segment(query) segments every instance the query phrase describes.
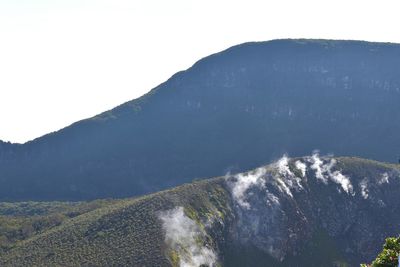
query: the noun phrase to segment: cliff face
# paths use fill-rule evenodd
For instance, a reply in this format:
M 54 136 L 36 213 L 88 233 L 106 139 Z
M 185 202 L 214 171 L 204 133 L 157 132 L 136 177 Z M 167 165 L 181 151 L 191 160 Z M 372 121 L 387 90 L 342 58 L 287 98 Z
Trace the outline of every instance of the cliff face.
M 373 43 L 352 41 L 304 40 L 277 40 L 269 42 L 249 43 L 237 46 L 199 61 L 186 71 L 178 73 L 143 97 L 126 103 L 93 118 L 76 123 L 58 132 L 47 135 L 22 145 L 12 145 L 6 155 L 0 151 L 0 200 L 83 200 L 110 197 L 128 197 L 150 193 L 191 181 L 195 178 L 220 176 L 229 171 L 239 172 L 255 168 L 273 160 L 285 153 L 295 156 L 307 155 L 315 149 L 320 149 L 322 153 L 332 153 L 336 155 L 357 156 L 392 162 L 397 161 L 398 154 L 400 125 L 400 46 L 396 44 Z
M 122 200 L 66 221 L 60 225 L 33 237 L 0 254 L 1 266 L 20 265 L 62 265 L 85 264 L 98 266 L 109 264 L 135 266 L 280 266 L 342 266 L 346 264 L 357 267 L 360 262 L 370 262 L 378 252 L 385 237 L 399 234 L 400 220 L 400 172 L 398 166 L 355 158 L 343 158 L 321 157 L 316 154 L 308 157 L 290 159 L 285 157 L 272 164 L 247 172 L 194 183 L 136 199 Z
M 400 173 L 398 169 L 379 163 L 350 158 L 321 158 L 316 155 L 311 157 L 291 160 L 283 158 L 274 165 L 243 175 L 233 177 L 232 188 L 236 218 L 233 225 L 231 238 L 244 247 L 249 247 L 267 254 L 285 266 L 302 259 L 309 262 L 307 266 L 319 266 L 342 262 L 346 262 L 355 266 L 362 261 L 371 260 L 379 249 L 381 243 L 386 236 L 398 234 L 400 220 L 398 199 Z M 243 264 L 240 260 L 236 266 Z M 254 263 L 260 262 L 257 257 Z M 233 260 L 229 265 L 234 264 Z

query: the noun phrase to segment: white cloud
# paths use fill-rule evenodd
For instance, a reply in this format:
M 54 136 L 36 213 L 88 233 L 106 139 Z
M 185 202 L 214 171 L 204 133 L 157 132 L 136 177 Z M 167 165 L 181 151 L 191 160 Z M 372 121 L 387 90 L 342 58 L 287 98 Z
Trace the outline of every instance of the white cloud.
M 204 239 L 205 234 L 201 228 L 195 222 L 185 215 L 183 207 L 178 207 L 174 209 L 160 212 L 159 217 L 162 222 L 163 229 L 165 230 L 165 242 L 169 247 L 179 254 L 180 260 L 180 267 L 198 267 L 202 265 L 206 265 L 211 267 L 215 266 L 217 259 L 216 253 L 210 248 L 202 245 L 200 240 Z
M 294 175 L 291 171 L 289 167 L 289 158 L 285 154 L 282 158 L 277 161 L 276 166 L 277 164 L 279 174 L 283 176 L 292 176 Z
M 291 191 L 288 186 L 281 178 L 277 177 L 274 179 L 276 179 L 278 188 L 283 192 L 287 194 L 288 196 L 293 197 L 293 195 Z
M 302 175 L 302 177 L 305 177 L 307 168 L 307 165 L 299 160 L 295 162 L 295 167 L 299 170 L 301 171 Z
M 364 178 L 359 184 L 361 190 L 361 194 L 364 199 L 367 199 L 369 196 L 368 182 L 367 178 Z
M 387 172 L 384 173 L 380 176 L 378 180 L 378 184 L 383 185 L 381 184 L 389 183 L 389 176 Z
M 302 178 L 306 178 L 307 170 L 309 168 L 314 171 L 316 179 L 326 184 L 330 182 L 340 185 L 340 188 L 347 194 L 354 196 L 355 194 L 353 186 L 349 177 L 345 175 L 339 170 L 333 170 L 337 163 L 337 161 L 333 158 L 321 158 L 318 153 L 314 153 L 312 156 L 303 158 L 305 162 L 298 160 L 294 164 L 297 169 L 301 171 L 301 177 L 297 177 L 290 169 L 289 165 L 290 159 L 285 155 L 277 161 L 270 165 L 276 169 L 276 173 L 274 172 L 267 173 L 267 169 L 263 167 L 247 173 L 242 173 L 232 176 L 227 176 L 227 181 L 230 186 L 232 195 L 241 208 L 250 209 L 251 205 L 247 199 L 250 196 L 249 189 L 256 186 L 259 189 L 268 191 L 266 187 L 268 184 L 272 184 L 280 191 L 293 198 L 293 190 L 303 190 L 302 182 L 303 182 Z M 382 180 L 386 181 L 387 174 L 382 175 Z M 270 204 L 274 202 L 279 203 L 279 198 L 274 201 L 269 200 Z
M 284 192 L 291 197 L 293 197 L 293 195 L 291 191 L 291 189 L 296 189 L 298 190 L 303 189 L 302 183 L 301 185 L 302 180 L 301 178 L 296 176 L 290 169 L 289 164 L 289 159 L 286 154 L 274 164 L 276 165 L 278 170 L 278 174 L 275 178 L 276 181 L 279 189 L 283 192 Z
M 246 200 L 246 194 L 247 190 L 253 186 L 257 186 L 263 188 L 265 185 L 265 181 L 266 180 L 262 179 L 266 172 L 265 168 L 260 168 L 248 173 L 241 173 L 234 176 L 234 181 L 231 182 L 232 194 L 234 198 L 241 207 L 248 209 L 250 209 L 250 204 Z
M 339 170 L 333 172 L 332 169 L 337 163 L 335 159 L 331 158 L 326 163 L 319 157 L 318 153 L 314 153 L 308 160 L 312 163 L 311 167 L 315 172 L 316 178 L 327 184 L 329 180 L 334 182 L 340 185 L 345 192 L 352 195 L 354 194 L 353 187 L 351 183 L 350 178 L 342 174 Z
M 339 171 L 335 171 L 335 172 L 329 174 L 332 181 L 340 185 L 341 185 L 342 188 L 346 193 L 351 194 L 353 193 L 353 187 L 348 177 L 344 175 Z
M 253 187 L 257 187 L 260 189 L 264 189 L 267 182 L 273 183 L 280 191 L 286 194 L 291 197 L 293 197 L 291 190 L 293 188 L 302 189 L 301 178 L 297 177 L 289 168 L 289 158 L 285 155 L 272 165 L 276 168 L 277 172 L 273 177 L 265 177 L 267 171 L 266 168 L 262 167 L 250 172 L 246 173 L 240 173 L 233 176 L 234 177 L 227 176 L 227 179 L 230 186 L 232 195 L 235 200 L 242 208 L 248 209 L 252 208 L 250 204 L 247 200 L 248 194 L 248 190 Z M 276 200 L 272 200 L 272 202 L 277 202 Z
M 328 181 L 324 174 L 328 170 L 325 168 L 330 167 L 323 164 L 325 163 L 320 159 L 318 154 L 316 153 L 314 153 L 311 157 L 311 163 L 312 161 L 311 169 L 315 170 L 315 174 L 316 178 L 322 180 L 326 185 Z

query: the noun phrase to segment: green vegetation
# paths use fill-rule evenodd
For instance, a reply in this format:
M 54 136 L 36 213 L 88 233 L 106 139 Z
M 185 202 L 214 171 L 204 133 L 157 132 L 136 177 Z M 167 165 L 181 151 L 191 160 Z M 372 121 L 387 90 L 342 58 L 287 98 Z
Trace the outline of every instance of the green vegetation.
M 314 234 L 309 242 L 307 242 L 303 248 L 299 250 L 297 255 L 288 257 L 282 261 L 278 261 L 265 253 L 253 247 L 251 248 L 241 248 L 231 251 L 227 251 L 227 260 L 224 266 L 235 267 L 241 267 L 245 266 L 254 267 L 263 267 L 267 266 L 282 267 L 302 266 L 313 267 L 329 266 L 342 267 L 348 267 L 350 266 L 346 261 L 340 251 L 339 245 L 322 230 L 318 230 Z
M 338 166 L 340 169 L 344 169 L 348 172 L 354 173 L 361 177 L 364 176 L 370 176 L 373 174 L 378 175 L 376 174 L 381 174 L 386 171 L 399 170 L 400 168 L 400 164 L 396 164 L 381 162 L 373 160 L 366 159 L 354 157 L 338 157 Z
M 387 238 L 383 247 L 383 250 L 371 264 L 362 264 L 361 267 L 397 267 L 398 265 L 398 258 L 400 254 L 400 237 L 395 238 L 391 237 L 392 238 Z
M 6 251 L 14 247 L 19 242 L 44 232 L 52 228 L 60 225 L 67 220 L 88 212 L 111 204 L 117 202 L 114 200 L 98 200 L 90 202 L 29 202 L 7 203 L 0 203 L 0 251 Z
M 25 207 L 26 211 L 21 211 L 21 205 L 15 205 L 13 212 L 19 216 L 10 215 L 12 209 L 7 209 L 9 215 L 1 217 L 4 221 L 1 227 L 4 236 L 14 236 L 7 248 L 0 251 L 0 266 L 76 266 L 80 265 L 101 266 L 115 265 L 120 266 L 177 266 L 179 262 L 179 255 L 174 251 L 169 251 L 164 242 L 164 234 L 158 218 L 158 211 L 167 210 L 183 205 L 188 216 L 192 216 L 200 225 L 212 212 L 228 217 L 231 212 L 227 203 L 229 196 L 222 183 L 222 179 L 213 179 L 184 185 L 173 189 L 134 199 L 96 201 L 87 203 L 64 203 L 56 202 L 53 208 L 50 203 L 29 203 L 31 208 Z M 26 226 L 37 225 L 36 221 L 46 221 L 51 221 L 42 229 L 33 229 L 27 236 L 20 236 L 12 234 L 20 231 Z M 29 216 L 25 214 L 38 205 L 41 206 L 42 215 Z M 212 236 L 203 241 L 215 247 Z M 52 216 L 60 216 L 57 220 Z M 8 203 L 1 205 L 13 206 Z
M 286 260 L 284 266 L 295 266 L 298 261 L 302 262 L 304 266 L 316 266 L 314 267 L 323 266 L 348 267 L 349 266 L 346 262 L 345 258 L 342 254 L 340 250 L 340 245 L 323 230 L 317 230 L 313 235 L 311 240 L 307 244 L 305 248 L 301 251 L 297 257 L 291 257 Z

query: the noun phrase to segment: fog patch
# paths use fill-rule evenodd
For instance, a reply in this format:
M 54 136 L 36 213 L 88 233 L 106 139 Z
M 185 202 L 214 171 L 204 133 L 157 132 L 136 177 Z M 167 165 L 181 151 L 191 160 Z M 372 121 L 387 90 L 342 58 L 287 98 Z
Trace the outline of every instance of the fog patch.
M 300 190 L 303 189 L 302 183 L 301 185 L 302 180 L 301 178 L 296 176 L 290 169 L 289 164 L 290 159 L 285 155 L 275 163 L 275 165 L 278 171 L 278 175 L 276 177 L 275 175 L 275 180 L 280 191 L 284 192 L 291 197 L 293 197 L 291 190 L 292 189 Z M 304 173 L 305 175 L 305 171 L 304 169 Z
M 351 194 L 353 193 L 353 187 L 351 183 L 349 178 L 341 173 L 340 171 L 336 171 L 330 174 L 330 176 L 331 180 L 336 183 L 339 184 L 346 193 Z
M 267 167 L 262 167 L 250 172 L 233 175 L 227 175 L 226 179 L 230 187 L 232 196 L 236 203 L 242 208 L 250 210 L 251 206 L 248 199 L 253 194 L 248 191 L 252 188 L 256 188 L 260 190 L 266 190 L 267 185 L 272 185 L 281 192 L 292 198 L 293 198 L 293 190 L 299 191 L 304 189 L 302 183 L 306 181 L 308 169 L 314 171 L 316 179 L 326 184 L 330 182 L 338 184 L 345 193 L 354 195 L 353 186 L 349 178 L 338 170 L 333 170 L 337 163 L 335 159 L 330 157 L 321 158 L 317 152 L 312 155 L 294 162 L 294 168 L 300 172 L 293 172 L 290 167 L 290 158 L 286 155 Z
M 332 158 L 328 163 L 324 163 L 324 161 L 320 158 L 318 153 L 314 153 L 310 159 L 311 164 L 312 162 L 311 169 L 315 171 L 315 177 L 323 182 L 323 183 L 327 184 L 329 179 L 329 173 L 331 173 L 331 170 L 334 166 L 335 163 Z
M 249 209 L 251 208 L 250 203 L 247 202 L 246 198 L 246 194 L 249 189 L 254 186 L 261 188 L 265 188 L 265 181 L 263 177 L 266 173 L 266 168 L 259 168 L 251 172 L 245 173 L 241 173 L 234 176 L 232 181 L 230 182 L 232 195 L 235 200 L 242 208 Z
M 289 157 L 288 159 L 287 155 L 285 155 L 275 163 L 278 169 L 279 174 L 283 176 L 294 176 L 294 175 L 291 171 L 289 167 Z
M 337 184 L 339 184 L 346 193 L 354 195 L 353 191 L 353 187 L 349 178 L 341 173 L 340 171 L 331 171 L 335 166 L 337 162 L 334 158 L 330 158 L 327 162 L 320 158 L 318 153 L 314 153 L 309 159 L 311 163 L 311 167 L 315 172 L 315 177 L 320 180 L 327 185 L 329 180 Z
M 367 178 L 364 178 L 359 184 L 361 192 L 361 194 L 364 199 L 368 199 L 369 195 L 368 182 Z
M 378 179 L 378 184 L 380 185 L 384 184 L 388 184 L 389 182 L 389 174 L 386 172 L 382 174 Z
M 270 206 L 276 205 L 280 205 L 279 198 L 273 194 L 269 192 L 267 194 L 267 204 Z
M 205 265 L 211 267 L 215 266 L 217 259 L 216 253 L 209 247 L 200 243 L 205 239 L 206 233 L 199 226 L 197 223 L 185 215 L 183 207 L 178 207 L 170 210 L 159 212 L 159 218 L 162 222 L 162 226 L 165 232 L 165 243 L 179 255 L 179 267 L 197 267 Z
M 285 193 L 289 196 L 293 198 L 293 196 L 291 192 L 291 191 L 284 181 L 280 178 L 276 178 L 277 184 L 278 187 L 280 191 Z
M 267 173 L 267 168 L 262 167 L 250 172 L 245 173 L 241 173 L 231 176 L 228 174 L 226 178 L 231 189 L 231 193 L 235 201 L 240 207 L 248 210 L 251 209 L 251 205 L 248 200 L 247 197 L 253 194 L 248 192 L 251 188 L 256 188 L 260 190 L 266 190 L 267 183 L 275 186 L 280 191 L 290 197 L 294 197 L 291 191 L 294 188 L 299 190 L 303 188 L 301 184 L 301 178 L 296 176 L 290 169 L 289 164 L 290 159 L 285 155 L 270 166 L 273 167 L 268 169 L 272 172 Z M 277 198 L 270 202 L 273 203 L 279 203 Z
M 296 169 L 298 169 L 301 173 L 303 178 L 304 177 L 306 176 L 307 165 L 299 160 L 298 159 L 295 163 L 295 165 Z

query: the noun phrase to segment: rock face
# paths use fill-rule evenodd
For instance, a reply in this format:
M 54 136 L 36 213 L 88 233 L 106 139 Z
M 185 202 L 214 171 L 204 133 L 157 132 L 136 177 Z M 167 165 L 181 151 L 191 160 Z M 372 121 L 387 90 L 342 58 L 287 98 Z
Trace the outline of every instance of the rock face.
M 337 155 L 358 156 L 391 162 L 397 161 L 398 154 L 400 125 L 400 46 L 395 44 L 373 43 L 349 41 L 302 40 L 277 40 L 269 42 L 250 43 L 237 46 L 199 61 L 188 70 L 178 73 L 143 97 L 126 103 L 112 110 L 22 145 L 0 147 L 0 200 L 22 200 L 89 199 L 109 197 L 130 197 L 156 191 L 191 181 L 195 178 L 219 176 L 229 172 L 239 172 L 255 168 L 273 160 L 285 153 L 295 156 L 304 156 L 316 149 Z
M 400 166 L 355 158 L 342 158 L 322 157 L 315 154 L 309 157 L 295 158 L 284 157 L 272 164 L 248 172 L 197 182 L 144 197 L 125 201 L 83 215 L 47 232 L 19 244 L 0 256 L 0 266 L 59 265 L 88 264 L 93 266 L 108 264 L 142 266 L 335 266 L 358 266 L 362 262 L 370 262 L 381 249 L 381 245 L 387 236 L 397 236 L 400 232 Z
M 379 249 L 380 243 L 387 235 L 397 235 L 400 224 L 399 204 L 400 176 L 399 169 L 366 161 L 343 158 L 336 159 L 327 157 L 321 158 L 316 154 L 310 157 L 291 160 L 284 157 L 274 165 L 259 169 L 249 173 L 237 175 L 228 179 L 235 204 L 236 219 L 233 225 L 232 238 L 245 247 L 251 247 L 266 253 L 283 264 L 288 259 L 299 257 L 306 252 L 302 251 L 312 240 L 316 241 L 318 235 L 326 234 L 327 239 L 333 240 L 329 248 L 317 248 L 322 250 L 329 249 L 334 250 L 337 255 L 325 260 L 330 260 L 347 262 L 356 266 L 360 262 L 371 259 Z M 316 261 L 313 265 L 318 266 L 318 255 L 314 255 Z

